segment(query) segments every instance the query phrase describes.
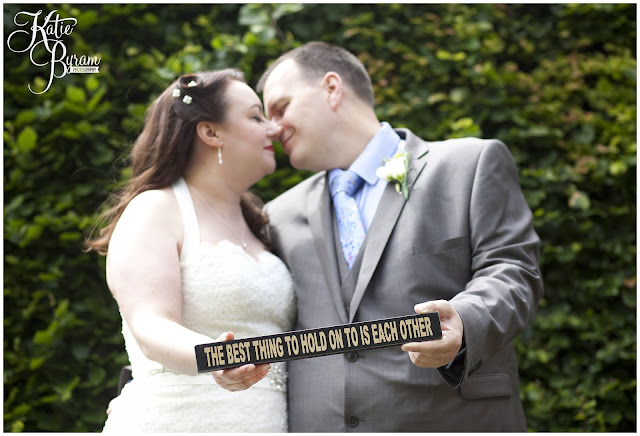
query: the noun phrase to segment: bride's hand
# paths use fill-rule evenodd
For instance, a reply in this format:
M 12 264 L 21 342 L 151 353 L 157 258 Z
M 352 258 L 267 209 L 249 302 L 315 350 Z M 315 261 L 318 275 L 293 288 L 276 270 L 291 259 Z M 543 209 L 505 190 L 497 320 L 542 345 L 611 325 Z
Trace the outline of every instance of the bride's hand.
M 223 388 L 230 391 L 239 391 L 247 389 L 262 379 L 266 376 L 270 368 L 270 364 L 263 364 L 257 365 L 253 364 L 249 364 L 238 367 L 212 372 L 212 375 L 217 384 Z M 215 341 L 219 342 L 233 340 L 235 335 L 231 332 L 225 332 Z

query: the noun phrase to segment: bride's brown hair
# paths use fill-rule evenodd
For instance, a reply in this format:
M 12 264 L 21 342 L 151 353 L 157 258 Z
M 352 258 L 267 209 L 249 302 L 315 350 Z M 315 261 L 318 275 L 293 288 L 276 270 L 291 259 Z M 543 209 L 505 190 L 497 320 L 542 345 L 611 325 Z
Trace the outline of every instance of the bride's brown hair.
M 182 176 L 191 153 L 196 135 L 196 125 L 202 121 L 224 123 L 227 110 L 225 91 L 230 81 L 235 80 L 246 83 L 243 73 L 236 69 L 224 69 L 181 76 L 166 89 L 151 105 L 146 112 L 143 130 L 134 143 L 130 154 L 131 168 L 131 175 L 122 189 L 110 195 L 106 203 L 109 208 L 99 216 L 97 223 L 91 230 L 85 241 L 86 251 L 94 250 L 103 255 L 107 253 L 108 245 L 115 227 L 125 208 L 134 197 L 144 191 L 163 188 L 169 186 Z M 268 218 L 262 209 L 263 203 L 254 193 L 246 192 L 241 196 L 241 206 L 243 215 L 249 227 L 256 237 L 270 250 L 271 245 L 267 230 Z

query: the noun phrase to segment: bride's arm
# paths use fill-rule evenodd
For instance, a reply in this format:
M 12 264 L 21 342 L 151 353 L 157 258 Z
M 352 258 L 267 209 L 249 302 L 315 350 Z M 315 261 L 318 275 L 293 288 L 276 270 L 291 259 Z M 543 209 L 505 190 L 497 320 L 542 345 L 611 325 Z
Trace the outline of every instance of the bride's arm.
M 182 289 L 179 256 L 179 245 L 183 238 L 183 223 L 179 208 L 171 189 L 145 192 L 133 199 L 121 217 L 111 238 L 107 259 L 107 278 L 108 284 L 133 335 L 146 357 L 160 363 L 172 371 L 192 375 L 198 373 L 194 347 L 198 344 L 214 342 L 212 338 L 192 331 L 182 325 Z M 234 391 L 246 389 L 260 380 L 267 374 L 270 365 L 250 365 L 214 372 L 213 377 L 218 384 L 227 390 Z M 224 332 L 215 341 L 233 340 L 233 332 Z
M 110 242 L 107 259 L 107 282 L 133 335 L 146 357 L 162 364 L 172 371 L 193 375 L 197 373 L 194 345 L 211 342 L 213 339 L 182 326 L 182 302 L 181 273 L 179 261 L 179 243 L 182 239 L 182 219 L 172 191 L 166 189 L 145 192 L 134 198 L 126 208 L 115 229 Z

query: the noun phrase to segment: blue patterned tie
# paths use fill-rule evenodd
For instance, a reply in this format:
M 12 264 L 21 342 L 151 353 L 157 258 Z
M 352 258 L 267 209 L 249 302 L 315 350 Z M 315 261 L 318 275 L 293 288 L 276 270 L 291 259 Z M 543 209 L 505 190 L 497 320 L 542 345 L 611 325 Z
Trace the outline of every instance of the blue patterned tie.
M 333 178 L 330 186 L 330 190 L 335 209 L 340 242 L 345 259 L 350 270 L 357 256 L 365 237 L 365 231 L 362 223 L 357 205 L 352 195 L 362 186 L 364 181 L 356 173 L 349 171 L 335 170 L 339 173 Z

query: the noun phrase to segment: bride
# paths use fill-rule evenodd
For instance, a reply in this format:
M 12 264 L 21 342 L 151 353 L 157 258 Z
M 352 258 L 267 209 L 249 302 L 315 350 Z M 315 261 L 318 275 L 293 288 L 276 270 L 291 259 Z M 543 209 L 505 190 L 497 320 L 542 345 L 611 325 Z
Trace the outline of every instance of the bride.
M 249 187 L 276 168 L 272 142 L 278 133 L 276 126 L 264 117 L 262 103 L 238 70 L 228 69 L 180 77 L 154 101 L 147 112 L 144 129 L 133 145 L 131 155 L 132 175 L 122 191 L 112 197 L 111 206 L 103 216 L 104 228 L 87 243 L 89 248 L 107 256 L 107 283 L 119 306 L 126 348 L 132 368 L 133 379 L 112 402 L 103 432 L 210 432 L 214 431 L 287 432 L 286 371 L 283 364 L 247 365 L 214 373 L 197 374 L 194 345 L 222 340 L 265 335 L 291 330 L 296 312 L 291 276 L 283 263 L 268 251 L 267 221 L 258 198 L 248 192 Z

